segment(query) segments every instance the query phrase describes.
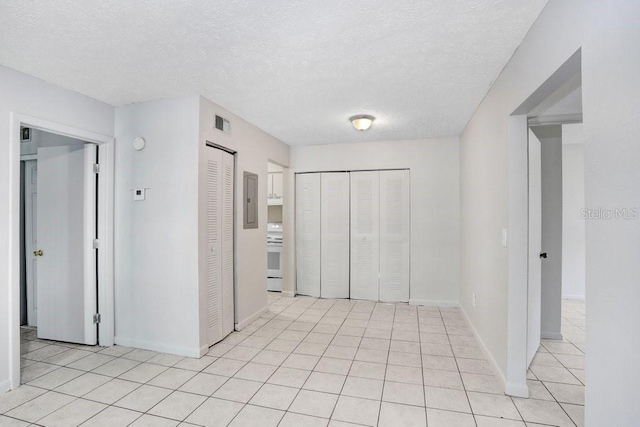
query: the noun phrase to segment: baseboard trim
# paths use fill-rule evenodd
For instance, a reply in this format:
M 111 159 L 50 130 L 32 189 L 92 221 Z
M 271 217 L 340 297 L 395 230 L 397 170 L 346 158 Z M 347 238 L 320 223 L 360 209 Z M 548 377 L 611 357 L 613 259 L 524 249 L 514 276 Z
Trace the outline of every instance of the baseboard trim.
M 115 344 L 129 347 L 155 351 L 157 352 L 173 354 L 196 358 L 201 358 L 201 349 L 198 347 L 190 348 L 173 346 L 155 342 L 145 341 L 115 336 L 114 339 Z
M 245 328 L 254 321 L 258 319 L 261 315 L 268 311 L 268 305 L 257 311 L 245 319 L 235 324 L 235 329 L 236 331 L 240 331 Z
M 489 362 L 495 374 L 502 384 L 506 394 L 512 394 L 506 391 L 522 392 L 522 385 L 507 384 L 506 378 L 505 377 L 494 358 L 472 322 L 471 322 L 470 318 L 462 306 L 459 308 L 465 319 L 485 356 Z M 528 397 L 528 386 L 524 385 L 525 394 L 514 394 L 515 396 L 524 397 Z
M 281 293 L 283 297 L 295 297 L 295 293 L 291 291 L 282 291 Z
M 562 299 L 566 300 L 570 300 L 585 301 L 585 295 L 564 295 L 563 293 L 562 298 Z
M 525 398 L 529 398 L 529 393 L 528 386 L 526 385 L 519 384 L 507 383 L 505 387 L 505 394 L 512 396 Z
M 559 340 L 559 341 L 563 340 L 562 334 L 557 332 L 541 332 L 541 337 L 542 339 L 555 340 Z
M 3 393 L 11 390 L 11 382 L 10 380 L 6 380 L 1 382 L 0 383 L 0 393 Z
M 410 305 L 428 306 L 451 307 L 460 307 L 459 302 L 455 301 L 434 300 L 422 299 L 410 299 L 409 302 Z
M 202 358 L 209 350 L 210 346 L 206 345 L 200 347 L 200 358 Z

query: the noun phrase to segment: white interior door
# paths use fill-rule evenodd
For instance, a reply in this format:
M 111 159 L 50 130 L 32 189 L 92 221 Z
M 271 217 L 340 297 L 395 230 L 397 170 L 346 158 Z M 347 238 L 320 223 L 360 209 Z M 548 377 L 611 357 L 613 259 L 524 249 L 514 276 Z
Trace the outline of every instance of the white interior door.
M 219 150 L 222 157 L 222 238 L 222 267 L 221 271 L 223 308 L 223 318 L 222 323 L 223 333 L 224 337 L 234 330 L 234 220 L 234 156 L 224 151 Z
M 320 195 L 320 174 L 316 173 L 296 174 L 296 226 L 297 294 L 320 297 L 321 263 L 321 254 L 320 212 L 321 208 Z
M 96 257 L 92 242 L 96 236 L 96 176 L 93 169 L 96 158 L 96 146 L 91 144 L 38 148 L 37 213 L 37 226 L 38 248 L 41 253 L 37 265 L 38 338 L 93 345 L 97 344 L 97 325 L 93 323 L 93 316 L 97 311 Z
M 380 260 L 379 199 L 380 173 L 376 171 L 369 171 L 365 172 L 351 172 L 350 176 L 351 184 L 351 254 L 350 267 L 351 298 L 377 301 L 379 297 L 379 268 Z
M 25 180 L 24 198 L 25 202 L 25 249 L 26 271 L 26 286 L 27 322 L 29 326 L 37 327 L 37 262 L 39 257 L 34 254 L 38 248 L 37 245 L 37 160 L 30 160 L 25 162 L 24 174 Z
M 321 173 L 321 180 L 321 298 L 349 298 L 349 249 L 350 243 L 349 232 L 350 222 L 350 186 L 349 173 L 341 172 L 337 173 Z
M 539 140 L 531 130 L 529 130 L 528 148 L 529 154 L 529 193 L 528 268 L 528 326 L 527 349 L 527 365 L 531 363 L 540 345 L 541 331 L 541 273 L 542 269 L 540 256 L 541 250 L 542 226 L 541 159 L 541 144 Z
M 391 171 L 380 171 L 380 277 L 379 300 L 387 302 L 409 302 L 410 248 L 410 179 L 408 170 L 393 170 Z

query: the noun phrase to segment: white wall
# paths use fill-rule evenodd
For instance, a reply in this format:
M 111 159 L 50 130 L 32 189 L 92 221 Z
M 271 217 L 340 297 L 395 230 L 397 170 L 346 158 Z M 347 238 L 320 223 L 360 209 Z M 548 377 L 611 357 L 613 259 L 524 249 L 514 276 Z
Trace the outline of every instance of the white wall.
M 459 143 L 457 138 L 443 138 L 405 141 L 392 141 L 294 147 L 291 151 L 291 171 L 296 172 L 410 168 L 411 201 L 411 239 L 410 296 L 411 302 L 419 304 L 437 303 L 442 304 L 458 304 L 459 198 Z
M 640 3 L 635 0 L 621 0 L 613 2 L 588 0 L 588 21 L 583 52 L 583 103 L 585 146 L 585 206 L 591 209 L 640 208 L 640 98 L 640 80 L 637 75 L 640 68 L 640 50 L 637 45 L 640 38 Z M 586 398 L 586 427 L 638 425 L 640 418 L 638 383 L 640 372 L 638 357 L 640 353 L 640 311 L 637 306 L 640 301 L 640 220 L 633 216 L 628 219 L 591 219 L 586 222 L 586 258 L 587 337 L 586 370 L 587 377 Z
M 562 255 L 562 298 L 584 300 L 585 296 L 585 221 L 581 216 L 582 210 L 585 206 L 584 169 L 584 140 L 582 124 L 562 125 L 562 171 L 563 213 L 562 238 L 563 242 Z
M 266 284 L 267 161 L 271 159 L 287 166 L 289 159 L 288 146 L 198 95 L 119 107 L 116 116 L 117 155 L 116 188 L 116 342 L 125 345 L 198 357 L 207 349 L 206 326 L 206 253 L 199 250 L 199 241 L 206 238 L 204 216 L 200 215 L 205 197 L 206 167 L 204 152 L 208 141 L 236 151 L 236 223 L 236 288 L 236 323 L 244 324 L 252 316 L 258 315 L 267 307 Z M 265 198 L 259 216 L 260 228 L 251 230 L 242 230 L 242 171 L 258 172 L 260 189 Z M 231 134 L 226 134 L 214 129 L 214 117 L 217 113 L 231 121 Z M 148 144 L 142 152 L 135 151 L 130 144 L 136 136 L 143 136 Z M 132 188 L 147 188 L 147 201 L 133 201 Z
M 289 166 L 289 146 L 283 143 L 205 98 L 200 97 L 200 109 L 199 148 L 201 152 L 205 149 L 207 141 L 226 147 L 237 152 L 236 157 L 236 248 L 236 269 L 235 273 L 236 283 L 236 325 L 242 328 L 250 321 L 267 309 L 266 272 L 266 227 L 268 215 L 266 199 L 268 191 L 267 184 L 268 162 L 273 161 L 285 167 Z M 258 203 L 260 207 L 258 229 L 242 229 L 243 217 L 242 190 L 243 174 L 246 170 L 259 175 L 259 198 Z M 231 121 L 231 134 L 226 134 L 214 129 L 214 116 L 217 114 Z M 292 225 L 285 220 L 290 205 L 286 203 L 283 207 L 283 224 L 285 236 L 289 234 Z M 200 169 L 200 197 L 203 197 L 205 164 L 201 160 Z M 205 286 L 201 286 L 200 297 L 201 304 L 206 302 Z M 201 305 L 201 326 L 206 323 L 206 310 Z M 203 267 L 201 269 L 200 282 L 206 283 Z M 201 254 L 201 266 L 206 265 L 205 254 Z M 206 341 L 206 336 L 201 336 L 202 343 Z M 288 250 L 285 244 L 283 258 Z M 290 279 L 284 277 L 285 283 Z
M 20 147 L 20 155 L 36 155 L 39 147 L 52 147 L 69 145 L 80 144 L 84 144 L 85 142 L 78 139 L 72 138 L 35 129 L 31 129 L 30 141 L 26 142 L 21 142 Z
M 12 318 L 18 325 L 19 315 L 19 276 L 12 276 L 12 271 L 19 272 L 19 256 L 14 259 L 15 263 L 10 267 L 10 255 L 19 254 L 19 218 L 13 214 L 18 212 L 19 196 L 19 146 L 12 147 L 10 139 L 10 113 L 14 112 L 106 135 L 113 135 L 114 113 L 113 107 L 89 98 L 0 66 L 0 146 L 0 207 L 0 275 L 0 393 L 10 388 L 10 371 L 18 368 L 11 365 L 11 358 L 19 353 L 19 349 L 10 344 L 18 330 L 10 330 L 9 323 Z
M 199 96 L 186 97 L 124 106 L 116 108 L 116 156 L 115 273 L 116 343 L 124 345 L 192 356 L 200 356 L 199 321 L 197 308 L 198 290 L 198 186 Z M 143 151 L 135 151 L 131 142 L 138 136 L 144 137 L 147 143 Z M 146 201 L 133 201 L 133 188 L 146 188 Z
M 550 1 L 514 55 L 474 114 L 461 136 L 460 159 L 460 171 L 461 199 L 460 300 L 463 308 L 500 372 L 506 377 L 507 359 L 507 301 L 508 297 L 507 284 L 508 265 L 507 248 L 502 246 L 502 230 L 509 227 L 508 208 L 507 148 L 509 115 L 581 46 L 583 33 L 582 2 L 575 0 Z M 471 303 L 471 292 L 477 293 L 478 299 L 475 308 Z

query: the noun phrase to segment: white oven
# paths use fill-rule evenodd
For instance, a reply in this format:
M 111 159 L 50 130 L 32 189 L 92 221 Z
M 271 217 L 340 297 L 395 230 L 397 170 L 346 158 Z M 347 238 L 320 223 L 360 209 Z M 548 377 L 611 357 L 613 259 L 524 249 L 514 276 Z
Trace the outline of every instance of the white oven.
M 282 224 L 278 223 L 269 223 L 267 229 L 267 289 L 270 291 L 282 291 L 282 245 L 283 239 Z

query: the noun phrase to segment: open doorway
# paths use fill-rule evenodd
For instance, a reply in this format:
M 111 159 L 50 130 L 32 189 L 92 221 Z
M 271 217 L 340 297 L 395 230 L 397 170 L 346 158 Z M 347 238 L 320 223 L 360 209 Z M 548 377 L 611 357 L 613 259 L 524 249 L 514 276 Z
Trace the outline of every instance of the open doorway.
M 96 144 L 22 126 L 20 146 L 21 174 L 21 246 L 20 257 L 22 269 L 21 280 L 21 355 L 24 365 L 21 370 L 21 383 L 27 382 L 45 369 L 49 359 L 69 350 L 69 343 L 75 348 L 77 344 L 95 346 L 98 342 L 99 302 L 97 296 L 97 254 L 99 250 L 97 230 L 98 148 Z
M 266 278 L 267 290 L 273 292 L 282 292 L 283 286 L 283 238 L 284 234 L 283 229 L 284 182 L 284 168 L 272 162 L 268 162 L 267 197 L 267 240 L 266 244 L 267 260 L 267 267 Z
M 507 393 L 539 401 L 530 404 L 544 407 L 546 401 L 555 401 L 564 413 L 556 415 L 566 421 L 580 422 L 584 413 L 584 323 L 579 317 L 585 313 L 584 302 L 566 302 L 563 297 L 580 297 L 569 289 L 584 288 L 584 275 L 568 277 L 564 273 L 564 265 L 584 263 L 584 252 L 576 251 L 576 235 L 581 234 L 584 243 L 584 222 L 581 233 L 575 226 L 583 221 L 580 203 L 584 204 L 584 167 L 576 166 L 577 156 L 564 157 L 570 137 L 582 123 L 581 52 L 577 51 L 513 113 L 509 120 L 509 257 L 509 336 Z M 571 259 L 563 249 L 572 248 Z M 572 228 L 573 235 L 564 233 Z
M 45 360 L 73 349 L 75 354 L 82 349 L 96 349 L 95 345 L 108 346 L 114 343 L 113 309 L 113 138 L 30 117 L 12 113 L 10 183 L 14 193 L 11 205 L 13 243 L 9 254 L 12 261 L 10 273 L 11 314 L 10 319 L 11 389 L 45 373 L 47 369 L 54 370 L 60 366 Z

